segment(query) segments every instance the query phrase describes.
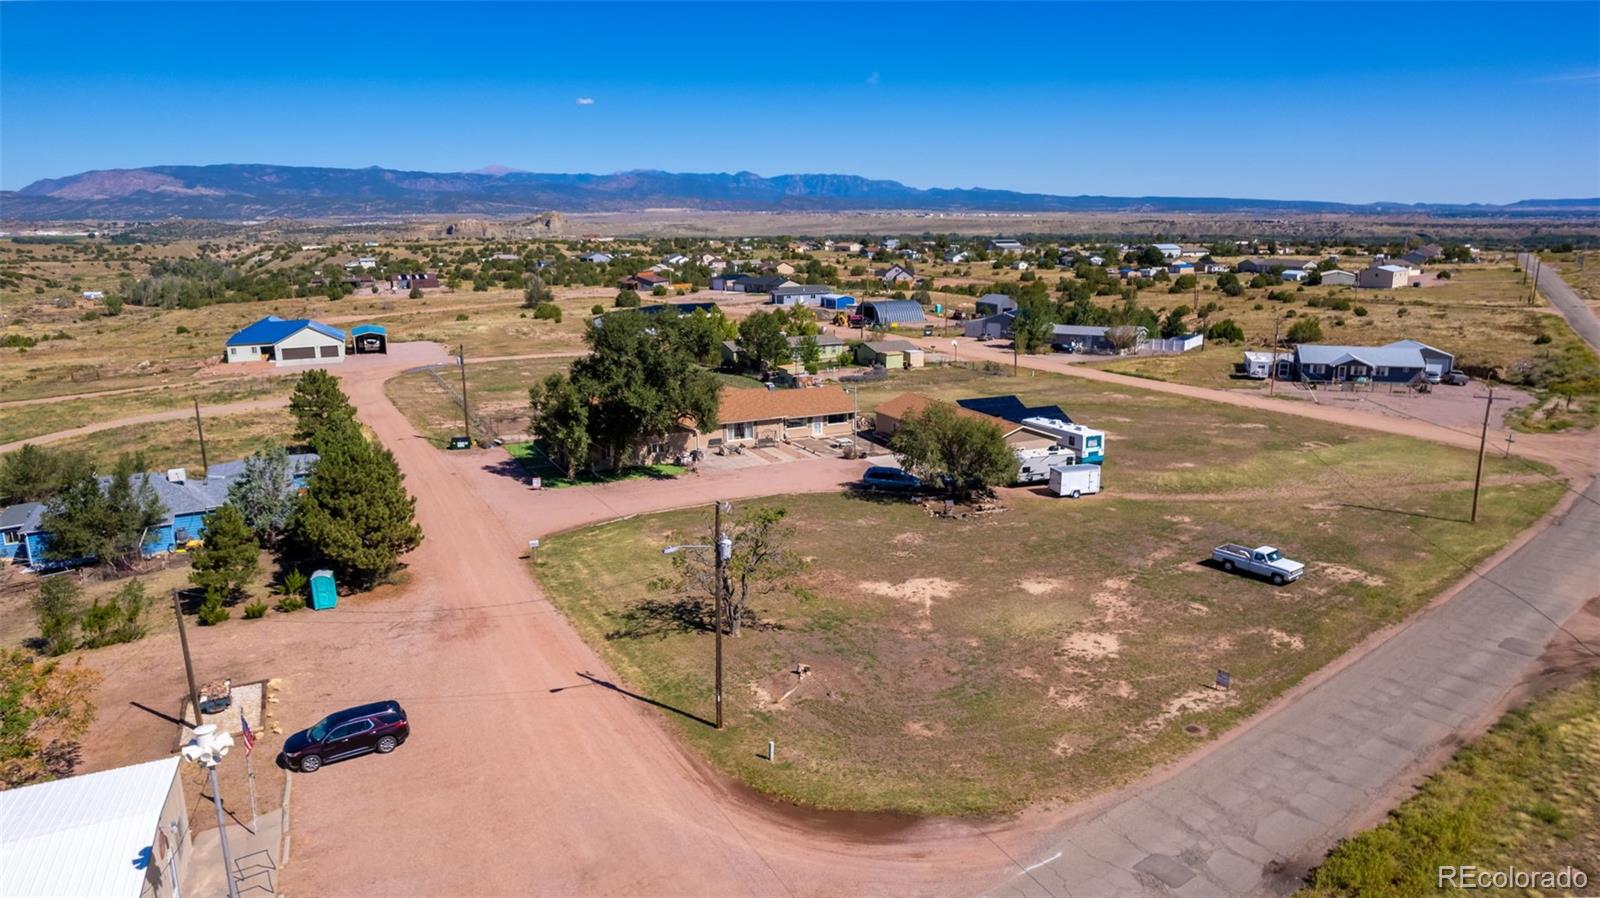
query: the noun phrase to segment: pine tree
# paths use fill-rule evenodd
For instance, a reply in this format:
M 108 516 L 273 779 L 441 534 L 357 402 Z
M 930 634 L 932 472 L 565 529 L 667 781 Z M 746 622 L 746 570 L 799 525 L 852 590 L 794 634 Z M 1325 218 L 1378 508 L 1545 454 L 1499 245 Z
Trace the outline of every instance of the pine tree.
M 289 407 L 298 424 L 294 437 L 301 445 L 313 443 L 319 431 L 334 424 L 355 420 L 355 410 L 333 376 L 320 369 L 313 369 L 302 374 L 292 394 Z
M 207 596 L 235 597 L 242 593 L 245 586 L 258 573 L 260 548 L 240 509 L 229 502 L 206 516 L 203 546 L 192 555 L 190 582 L 206 591 Z
M 245 460 L 242 473 L 229 487 L 228 503 L 238 507 L 251 529 L 269 545 L 275 545 L 288 526 L 298 496 L 288 452 L 278 446 L 256 452 Z
M 402 475 L 391 452 L 366 440 L 354 422 L 322 431 L 316 445 L 320 458 L 291 524 L 291 538 L 298 552 L 309 560 L 328 563 L 345 580 L 359 586 L 369 586 L 394 569 L 400 555 L 419 546 L 423 535 L 414 520 L 415 500 L 405 491 Z

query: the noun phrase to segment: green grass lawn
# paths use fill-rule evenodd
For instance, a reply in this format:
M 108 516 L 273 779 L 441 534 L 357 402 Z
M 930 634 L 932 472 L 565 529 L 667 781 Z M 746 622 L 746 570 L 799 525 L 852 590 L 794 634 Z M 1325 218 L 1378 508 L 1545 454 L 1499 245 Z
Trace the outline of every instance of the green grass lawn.
M 542 477 L 542 487 L 551 489 L 645 478 L 670 479 L 682 474 L 687 468 L 678 465 L 670 464 L 635 465 L 616 471 L 600 474 L 580 473 L 576 478 L 568 478 L 562 469 L 549 461 L 546 455 L 532 442 L 507 443 L 504 447 L 526 475 Z
M 720 733 L 673 714 L 686 739 L 719 767 L 772 794 L 814 806 L 940 815 L 1006 812 L 1040 799 L 1082 797 L 1130 779 L 1235 723 L 1381 626 L 1403 619 L 1547 510 L 1562 492 L 1544 470 L 1491 460 L 1480 524 L 1466 524 L 1474 455 L 1445 447 L 1143 392 L 1095 392 L 1098 386 L 1051 375 L 1008 377 L 945 369 L 861 390 L 864 409 L 908 388 L 943 397 L 1017 392 L 1027 401 L 1060 402 L 1075 418 L 1108 430 L 1107 494 L 1077 503 L 1008 490 L 1005 513 L 959 521 L 934 520 L 919 506 L 827 494 L 775 499 L 790 509 L 794 544 L 811 563 L 793 582 L 754 603 L 759 622 L 729 647 L 728 727 Z M 710 524 L 699 510 L 643 517 L 550 537 L 536 569 L 550 596 L 635 691 L 694 715 L 709 715 L 710 635 L 675 625 L 659 581 L 672 571 L 660 545 L 703 541 Z M 1276 544 L 1311 566 L 1308 578 L 1283 590 L 1199 565 L 1223 541 Z M 1219 667 L 1234 674 L 1236 689 L 1223 695 L 1205 688 Z M 769 738 L 778 742 L 778 763 L 758 759 Z M 800 663 L 814 672 L 802 682 L 789 673 Z
M 1314 873 L 1299 898 L 1377 895 L 1416 898 L 1440 894 L 1436 871 L 1441 866 L 1475 865 L 1483 870 L 1555 871 L 1571 866 L 1586 873 L 1590 885 L 1576 894 L 1591 894 L 1600 875 L 1600 707 L 1600 673 L 1575 686 L 1552 692 L 1505 716 L 1493 730 L 1467 748 L 1389 816 L 1387 823 L 1343 841 Z M 1510 895 L 1535 894 L 1513 889 L 1485 890 L 1480 894 Z

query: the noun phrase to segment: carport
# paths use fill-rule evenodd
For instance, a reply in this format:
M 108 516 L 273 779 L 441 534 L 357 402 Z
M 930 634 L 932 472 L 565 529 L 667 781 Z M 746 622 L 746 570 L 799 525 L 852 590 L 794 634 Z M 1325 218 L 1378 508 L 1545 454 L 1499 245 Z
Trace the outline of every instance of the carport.
M 361 354 L 370 353 L 378 353 L 387 354 L 387 335 L 386 330 L 383 326 L 374 324 L 360 324 L 351 329 L 351 342 L 350 351 Z

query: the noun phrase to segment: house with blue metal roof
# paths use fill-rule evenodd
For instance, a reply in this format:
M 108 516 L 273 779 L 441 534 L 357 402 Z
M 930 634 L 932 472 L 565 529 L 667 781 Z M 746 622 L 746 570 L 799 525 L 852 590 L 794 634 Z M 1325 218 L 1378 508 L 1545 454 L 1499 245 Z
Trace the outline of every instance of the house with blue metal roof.
M 226 342 L 225 362 L 233 363 L 269 361 L 278 366 L 328 364 L 344 361 L 346 337 L 344 331 L 310 319 L 285 319 L 270 314 L 233 334 Z

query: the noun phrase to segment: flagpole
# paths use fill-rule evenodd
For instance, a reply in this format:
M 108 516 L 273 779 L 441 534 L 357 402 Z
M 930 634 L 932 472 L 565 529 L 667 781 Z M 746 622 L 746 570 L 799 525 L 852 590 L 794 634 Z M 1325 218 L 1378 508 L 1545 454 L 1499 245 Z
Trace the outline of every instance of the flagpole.
M 255 739 L 241 708 L 241 721 L 244 737 L 248 787 L 252 822 L 249 829 L 252 835 L 256 835 L 258 828 L 258 817 L 253 765 L 253 748 Z

